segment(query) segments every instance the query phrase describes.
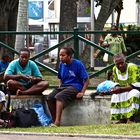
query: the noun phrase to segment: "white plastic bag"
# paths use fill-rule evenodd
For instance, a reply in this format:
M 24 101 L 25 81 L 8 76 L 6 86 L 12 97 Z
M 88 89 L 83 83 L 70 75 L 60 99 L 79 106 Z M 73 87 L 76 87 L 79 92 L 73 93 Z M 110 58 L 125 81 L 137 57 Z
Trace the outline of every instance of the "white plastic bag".
M 108 62 L 108 54 L 106 52 L 103 57 L 103 62 Z

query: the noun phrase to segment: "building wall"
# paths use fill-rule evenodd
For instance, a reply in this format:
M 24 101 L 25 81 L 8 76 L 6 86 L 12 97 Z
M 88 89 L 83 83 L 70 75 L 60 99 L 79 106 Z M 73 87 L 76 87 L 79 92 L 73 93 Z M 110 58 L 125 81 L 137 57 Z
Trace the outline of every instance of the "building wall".
M 137 8 L 136 4 L 136 0 L 123 0 L 124 5 L 123 3 L 124 9 L 122 11 L 120 19 L 120 23 L 129 23 L 127 24 L 132 23 L 136 23 L 137 21 L 137 17 L 136 12 Z
M 124 8 L 121 12 L 120 23 L 127 23 L 125 24 L 137 23 L 137 8 L 136 1 L 134 0 L 123 0 L 123 6 Z M 99 14 L 100 7 L 96 7 L 95 10 L 95 14 L 97 18 L 98 12 Z M 107 23 L 112 23 L 112 14 L 107 21 Z M 115 21 L 117 16 L 116 11 L 114 14 L 114 21 Z

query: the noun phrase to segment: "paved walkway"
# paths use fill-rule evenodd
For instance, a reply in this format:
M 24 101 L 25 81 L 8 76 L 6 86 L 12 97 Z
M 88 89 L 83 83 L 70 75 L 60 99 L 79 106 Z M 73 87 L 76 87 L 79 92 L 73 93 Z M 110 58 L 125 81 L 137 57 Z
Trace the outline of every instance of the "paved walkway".
M 21 135 L 3 135 L 2 133 L 1 138 L 3 140 L 14 140 L 12 139 L 20 140 L 111 140 L 107 138 L 92 138 L 78 137 L 64 137 L 66 136 L 62 137 L 56 136 L 58 137 L 54 136 L 35 136 L 23 135 L 19 136 Z M 126 140 L 128 139 L 124 139 L 122 140 Z
M 61 134 L 51 133 L 38 133 L 22 132 L 18 132 L 4 131 L 0 131 L 0 136 L 2 140 L 14 140 L 12 139 L 21 140 L 55 140 L 53 139 L 61 140 L 140 140 L 140 136 L 125 136 L 119 135 L 121 136 L 113 135 L 103 135 L 87 134 L 65 134 L 59 133 Z

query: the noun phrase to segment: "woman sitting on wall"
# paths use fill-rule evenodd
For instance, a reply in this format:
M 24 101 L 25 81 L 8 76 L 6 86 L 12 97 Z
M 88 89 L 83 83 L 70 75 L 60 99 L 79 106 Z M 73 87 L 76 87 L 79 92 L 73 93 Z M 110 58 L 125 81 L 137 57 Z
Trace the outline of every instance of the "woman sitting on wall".
M 131 121 L 131 122 L 136 120 L 133 118 L 138 114 L 140 106 L 140 93 L 139 86 L 140 88 L 140 83 L 138 83 L 138 66 L 134 64 L 130 63 L 126 63 L 126 62 L 125 58 L 123 54 L 118 54 L 113 57 L 113 58 L 115 65 L 113 69 L 113 74 L 114 82 L 119 83 L 120 86 L 116 86 L 116 87 L 111 89 L 109 93 L 113 94 L 111 100 L 111 114 L 112 120 L 119 120 L 119 123 L 127 123 Z

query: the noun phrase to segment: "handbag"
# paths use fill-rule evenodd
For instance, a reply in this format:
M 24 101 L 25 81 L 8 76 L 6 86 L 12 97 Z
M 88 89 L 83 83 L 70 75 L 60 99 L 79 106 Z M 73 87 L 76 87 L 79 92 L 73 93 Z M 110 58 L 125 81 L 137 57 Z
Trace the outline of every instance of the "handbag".
M 103 57 L 103 62 L 108 62 L 108 54 L 106 52 Z
M 41 125 L 38 119 L 37 112 L 36 114 L 35 110 L 31 109 L 28 109 L 20 108 L 10 111 L 10 107 L 11 97 L 10 92 L 7 88 L 8 99 L 7 106 L 7 111 L 5 111 L 1 112 L 1 121 L 0 123 L 1 127 L 11 128 L 12 127 L 24 127 L 39 126 Z
M 32 109 L 26 109 L 28 110 L 21 108 L 16 109 L 13 113 L 13 115 L 15 119 L 16 126 L 21 127 L 25 127 L 23 128 L 34 126 L 40 126 L 40 123 L 38 119 L 37 113 Z

